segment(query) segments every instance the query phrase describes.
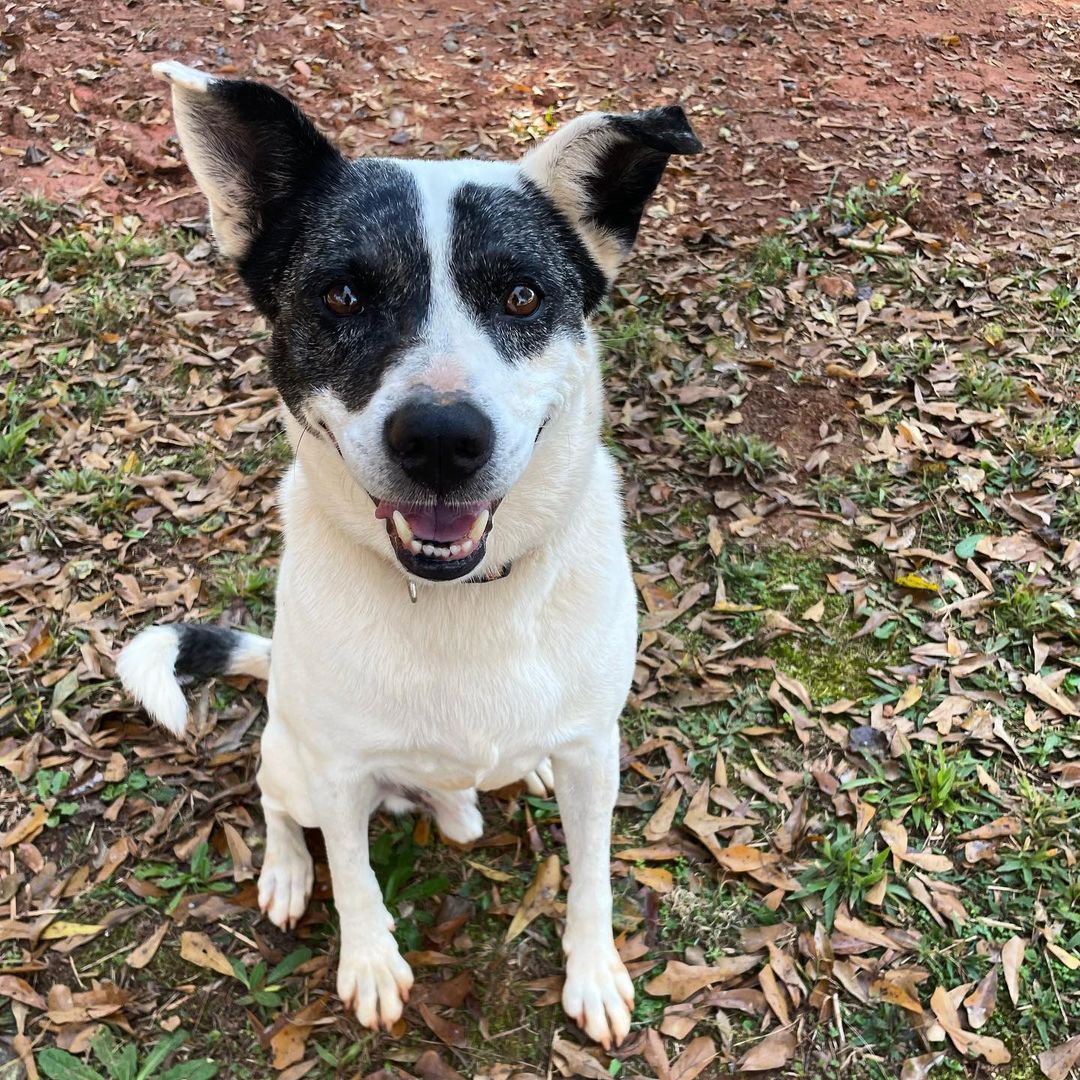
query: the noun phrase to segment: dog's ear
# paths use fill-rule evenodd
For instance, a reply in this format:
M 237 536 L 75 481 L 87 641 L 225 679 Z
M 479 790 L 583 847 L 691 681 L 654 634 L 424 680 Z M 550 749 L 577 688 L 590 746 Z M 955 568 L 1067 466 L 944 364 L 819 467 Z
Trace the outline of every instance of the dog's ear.
M 605 272 L 610 276 L 633 246 L 646 202 L 656 189 L 671 154 L 697 154 L 703 149 L 681 106 L 669 106 L 626 115 L 591 113 L 575 118 L 527 154 L 520 163 L 523 172 L 552 198 L 556 205 L 582 233 Z
M 291 101 L 270 87 L 253 81 L 220 79 L 174 61 L 153 64 L 153 73 L 171 83 L 174 117 L 179 137 L 189 168 L 209 202 L 212 226 L 220 250 L 232 259 L 243 260 L 276 207 L 300 193 L 320 172 L 344 163 L 340 154 Z

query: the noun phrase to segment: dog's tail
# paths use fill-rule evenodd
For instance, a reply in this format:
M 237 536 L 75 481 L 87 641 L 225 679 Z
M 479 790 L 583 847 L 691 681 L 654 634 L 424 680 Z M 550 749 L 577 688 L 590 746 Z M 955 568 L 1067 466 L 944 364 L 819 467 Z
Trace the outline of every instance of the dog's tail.
M 205 678 L 216 675 L 245 675 L 265 679 L 269 673 L 271 639 L 239 630 L 193 624 L 153 626 L 141 632 L 121 651 L 116 664 L 117 673 L 124 687 L 145 709 L 152 719 L 178 737 L 183 735 L 188 723 L 188 707 L 181 685 L 180 678 Z

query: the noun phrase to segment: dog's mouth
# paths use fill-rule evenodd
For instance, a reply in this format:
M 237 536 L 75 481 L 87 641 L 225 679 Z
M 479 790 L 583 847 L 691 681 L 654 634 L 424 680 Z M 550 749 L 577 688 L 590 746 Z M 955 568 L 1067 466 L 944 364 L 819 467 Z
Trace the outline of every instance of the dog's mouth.
M 398 561 L 408 573 L 431 581 L 450 581 L 466 576 L 478 567 L 485 555 L 487 537 L 491 530 L 498 501 L 461 504 L 452 504 L 439 501 L 432 504 L 416 505 L 383 500 L 378 502 L 375 513 L 376 519 L 385 520 L 387 533 Z

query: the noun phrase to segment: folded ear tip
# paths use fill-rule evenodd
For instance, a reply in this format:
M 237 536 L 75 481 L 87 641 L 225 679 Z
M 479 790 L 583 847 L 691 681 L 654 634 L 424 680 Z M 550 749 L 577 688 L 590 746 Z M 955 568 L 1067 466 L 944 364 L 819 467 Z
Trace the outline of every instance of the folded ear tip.
M 215 77 L 207 73 L 183 64 L 178 61 L 171 60 L 155 62 L 150 69 L 155 77 L 171 83 L 175 88 L 198 92 L 206 92 L 215 81 Z
M 664 106 L 622 116 L 615 116 L 610 119 L 626 134 L 645 145 L 666 154 L 698 154 L 705 148 L 692 129 L 683 107 L 677 104 Z

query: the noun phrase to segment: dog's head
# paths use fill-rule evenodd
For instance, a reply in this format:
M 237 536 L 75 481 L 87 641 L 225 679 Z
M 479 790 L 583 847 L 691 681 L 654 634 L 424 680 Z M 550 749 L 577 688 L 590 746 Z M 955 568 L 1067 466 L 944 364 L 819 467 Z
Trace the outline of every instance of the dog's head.
M 544 438 L 557 432 L 593 362 L 587 323 L 635 239 L 643 210 L 672 154 L 696 153 L 702 149 L 679 106 L 628 115 L 586 114 L 570 122 L 516 162 L 347 160 L 280 93 L 255 82 L 219 79 L 169 61 L 153 69 L 172 83 L 176 124 L 191 171 L 209 201 L 213 229 L 222 252 L 235 260 L 254 301 L 272 324 L 271 374 L 293 419 L 341 458 L 355 483 L 372 498 L 367 511 L 385 524 L 381 547 L 411 574 L 438 582 L 480 574 L 497 506 L 526 472 Z

